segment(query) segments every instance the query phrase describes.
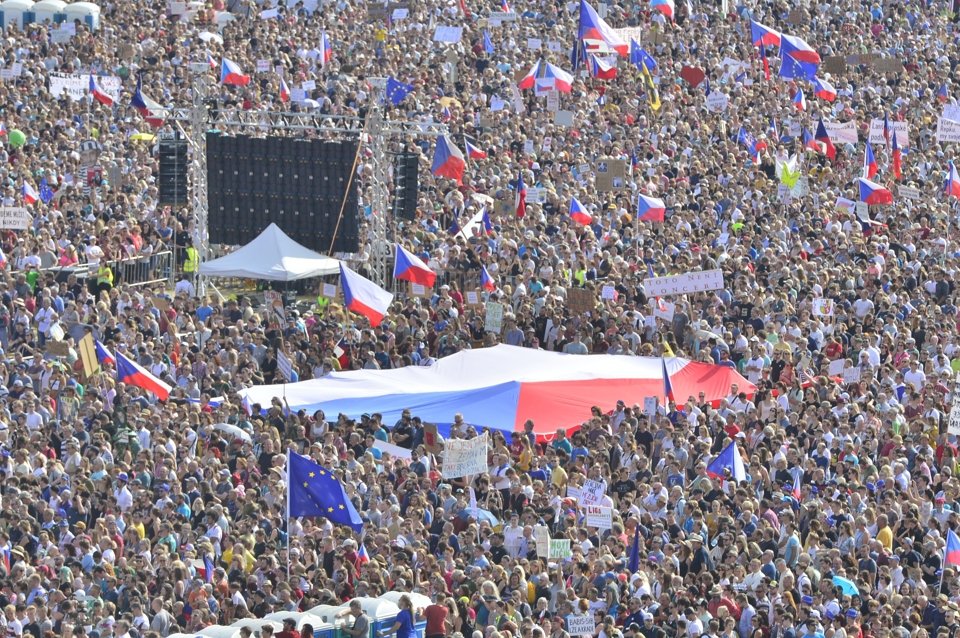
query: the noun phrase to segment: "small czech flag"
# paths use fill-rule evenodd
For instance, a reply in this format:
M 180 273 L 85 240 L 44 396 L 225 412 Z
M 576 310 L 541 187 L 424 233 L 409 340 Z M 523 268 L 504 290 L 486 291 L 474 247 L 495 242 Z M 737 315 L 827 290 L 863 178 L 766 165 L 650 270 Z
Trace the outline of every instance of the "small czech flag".
M 485 265 L 481 265 L 481 287 L 488 292 L 492 292 L 496 290 L 496 285 L 495 281 L 486 268 Z
M 955 166 L 951 160 L 949 167 L 948 177 L 945 186 L 945 192 L 948 198 L 951 197 L 960 198 L 960 177 Z
M 865 149 L 864 166 L 864 178 L 871 179 L 878 173 L 878 165 L 870 142 L 867 140 Z
M 31 205 L 40 200 L 39 195 L 32 185 L 24 181 L 22 188 L 22 194 L 24 202 Z
M 246 75 L 236 63 L 224 57 L 221 63 L 221 84 L 225 85 L 240 86 L 247 86 L 250 82 L 250 76 Z
M 291 96 L 289 87 L 288 86 L 283 78 L 280 78 L 279 88 L 280 90 L 279 97 L 281 102 L 286 102 L 290 101 Z
M 464 139 L 468 157 L 470 159 L 485 159 L 489 156 L 482 148 L 471 143 L 470 139 L 465 137 Z
M 859 187 L 860 201 L 867 203 L 869 205 L 881 205 L 893 203 L 893 196 L 891 191 L 882 186 L 864 178 L 858 178 L 857 182 Z
M 591 224 L 593 220 L 591 215 L 587 211 L 583 205 L 574 197 L 571 201 L 569 215 L 572 220 L 577 223 L 583 225 L 587 225 Z
M 662 199 L 646 196 L 639 193 L 637 207 L 637 217 L 639 221 L 664 222 L 665 218 L 665 205 Z
M 802 89 L 798 89 L 798 90 L 793 99 L 794 104 L 797 110 L 802 111 L 806 111 L 806 101 L 804 93 Z
M 826 101 L 831 102 L 835 101 L 837 97 L 837 90 L 828 82 L 818 78 L 814 78 L 815 91 L 815 95 L 820 98 Z
M 89 79 L 89 91 L 94 100 L 103 105 L 108 106 L 112 106 L 114 102 L 113 98 L 101 89 L 95 77 L 91 72 Z

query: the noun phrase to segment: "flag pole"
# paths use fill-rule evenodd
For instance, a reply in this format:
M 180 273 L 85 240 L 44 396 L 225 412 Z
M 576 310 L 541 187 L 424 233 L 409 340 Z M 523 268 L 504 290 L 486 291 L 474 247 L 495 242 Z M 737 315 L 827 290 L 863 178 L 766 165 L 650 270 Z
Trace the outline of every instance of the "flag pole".
M 287 562 L 286 569 L 287 583 L 290 584 L 291 564 L 291 558 L 292 540 L 290 518 L 291 476 L 291 467 L 292 451 L 288 446 L 287 453 L 287 461 L 286 474 L 287 478 L 286 485 L 286 502 L 285 506 L 287 539 Z

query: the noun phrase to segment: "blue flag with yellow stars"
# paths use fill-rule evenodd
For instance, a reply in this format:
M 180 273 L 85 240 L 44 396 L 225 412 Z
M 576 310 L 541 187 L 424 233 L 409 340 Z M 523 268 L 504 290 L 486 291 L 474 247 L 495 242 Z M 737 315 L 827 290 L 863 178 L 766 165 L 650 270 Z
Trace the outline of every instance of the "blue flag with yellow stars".
M 362 532 L 363 524 L 359 514 L 349 499 L 343 486 L 331 472 L 306 457 L 290 451 L 288 458 L 288 517 L 324 517 L 335 523 L 350 526 L 357 534 Z

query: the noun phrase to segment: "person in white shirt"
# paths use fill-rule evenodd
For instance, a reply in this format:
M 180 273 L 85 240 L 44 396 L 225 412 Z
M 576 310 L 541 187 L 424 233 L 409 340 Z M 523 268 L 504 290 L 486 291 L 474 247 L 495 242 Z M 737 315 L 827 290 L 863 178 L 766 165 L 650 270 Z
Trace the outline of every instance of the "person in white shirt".
M 925 373 L 920 369 L 917 360 L 910 361 L 910 370 L 904 374 L 904 380 L 907 384 L 912 386 L 916 391 L 920 391 L 922 389 L 926 379 Z
M 131 509 L 133 505 L 133 496 L 127 485 L 128 481 L 128 476 L 125 472 L 121 472 L 117 475 L 117 479 L 119 486 L 114 492 L 114 497 L 121 512 L 125 512 Z

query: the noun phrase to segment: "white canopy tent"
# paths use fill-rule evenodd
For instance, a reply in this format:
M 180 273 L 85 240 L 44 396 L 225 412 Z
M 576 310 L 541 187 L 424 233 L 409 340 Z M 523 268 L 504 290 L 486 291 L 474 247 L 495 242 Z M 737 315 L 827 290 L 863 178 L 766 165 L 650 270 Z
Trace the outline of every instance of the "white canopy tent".
M 234 277 L 276 281 L 293 281 L 339 273 L 339 261 L 312 251 L 293 240 L 272 222 L 259 236 L 246 245 L 223 257 L 201 264 L 199 270 L 201 275 L 216 277 Z

